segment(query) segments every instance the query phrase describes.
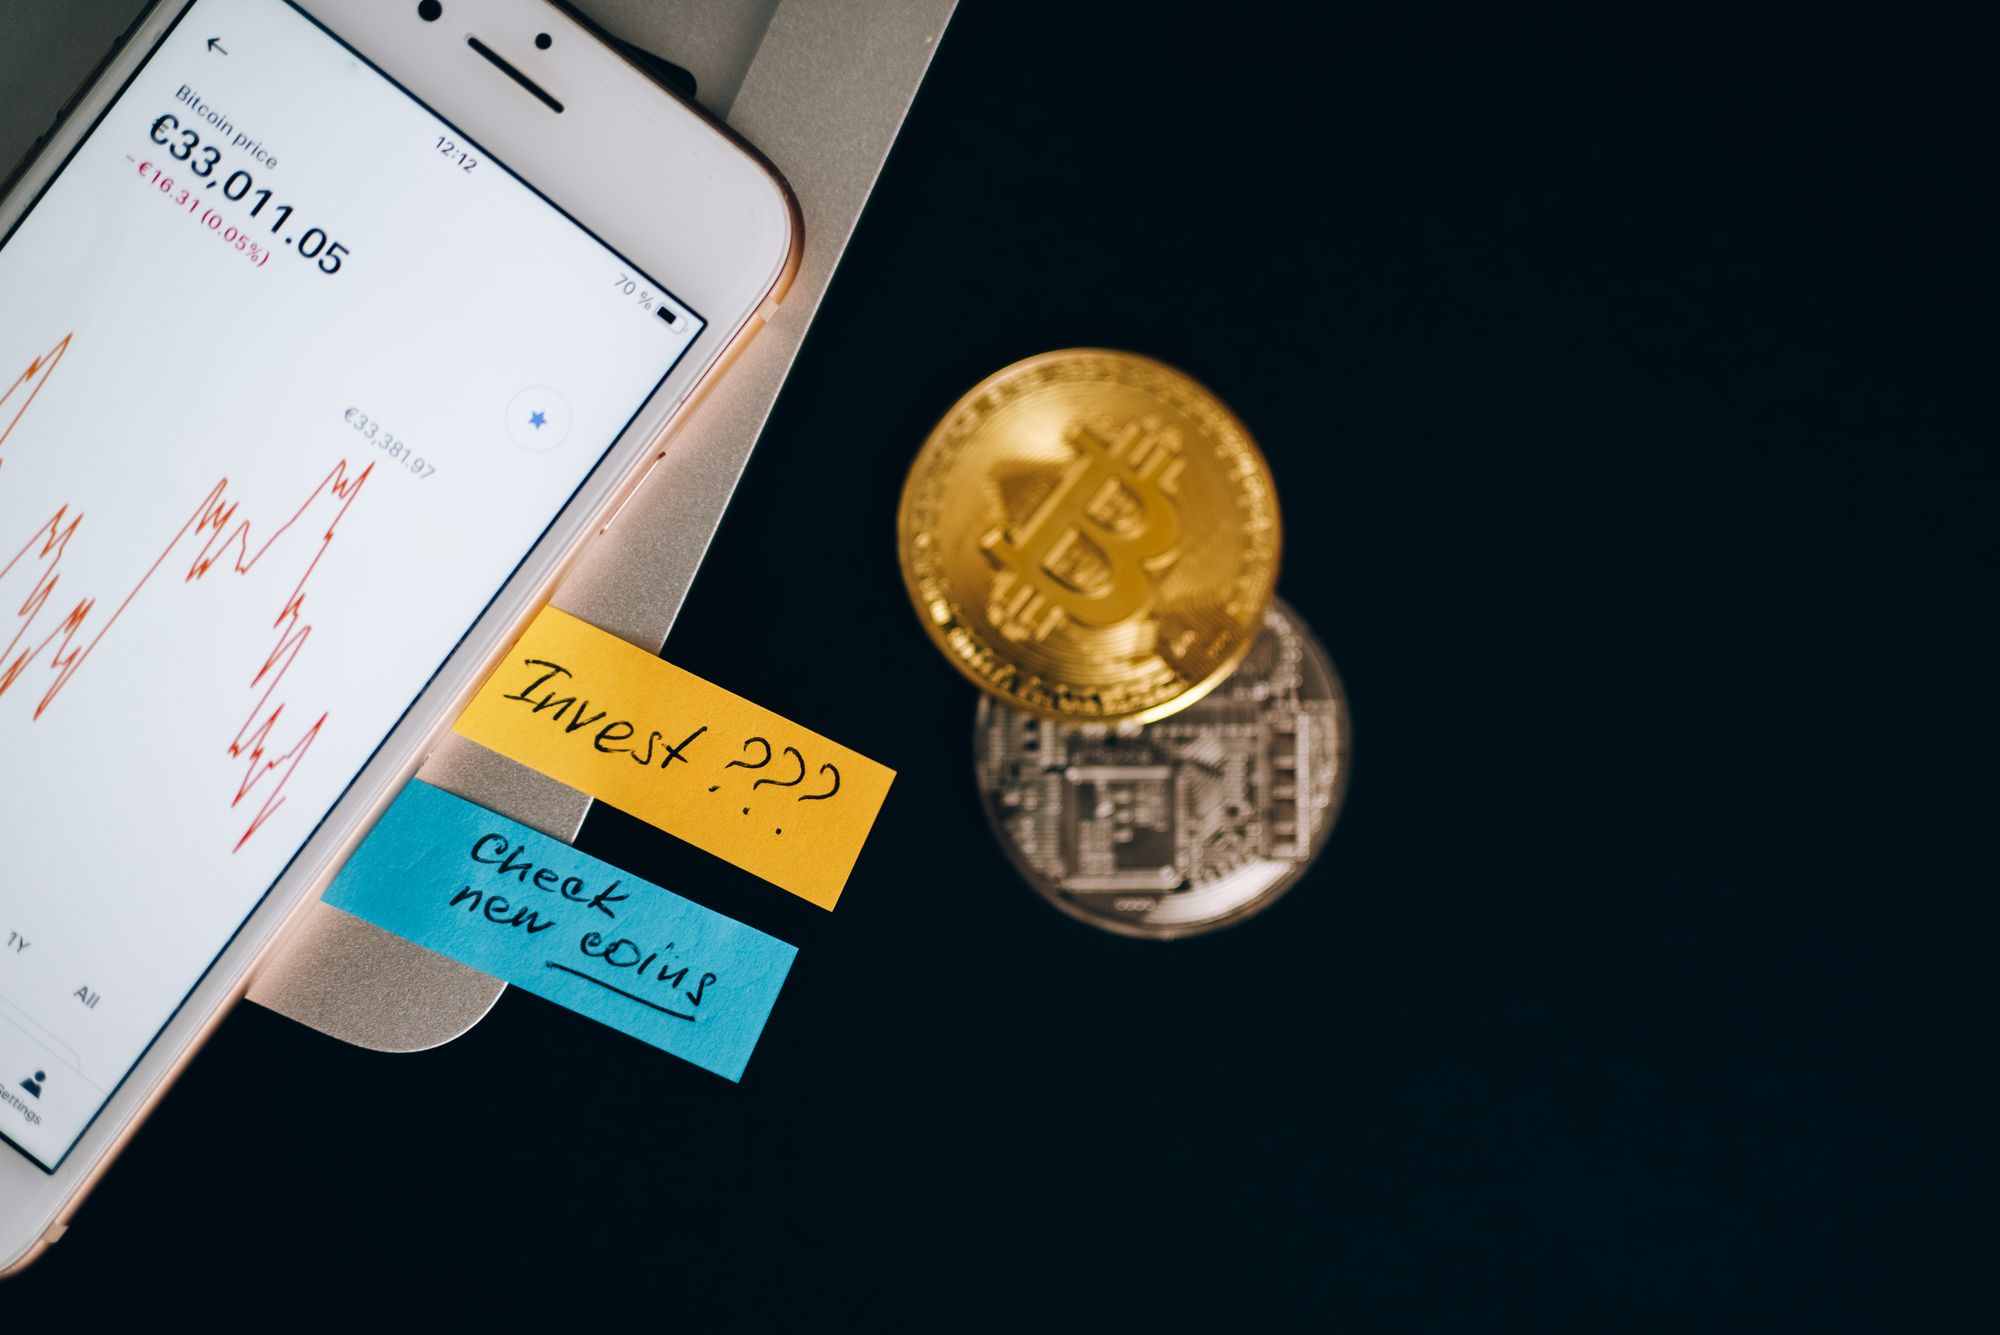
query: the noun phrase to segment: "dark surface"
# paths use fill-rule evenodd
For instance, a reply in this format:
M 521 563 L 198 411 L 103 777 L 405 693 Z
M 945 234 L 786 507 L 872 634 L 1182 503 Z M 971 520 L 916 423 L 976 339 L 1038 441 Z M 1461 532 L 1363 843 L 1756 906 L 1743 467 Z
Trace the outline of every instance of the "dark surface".
M 1525 19 L 1396 4 L 1299 31 L 1238 6 L 968 4 L 955 24 L 668 651 L 676 661 L 880 758 L 902 774 L 837 914 L 824 916 L 608 811 L 591 817 L 585 847 L 801 941 L 800 961 L 740 1089 L 518 991 L 465 1040 L 423 1057 L 370 1056 L 246 1006 L 226 1024 L 54 1252 L 0 1296 L 9 1329 L 57 1330 L 114 1308 L 231 1321 L 292 1301 L 316 1322 L 513 1329 L 560 1312 L 566 1329 L 724 1330 L 784 1315 L 819 1328 L 1994 1330 L 1992 707 L 1990 703 L 1992 413 L 1954 400 L 1992 377 L 1992 302 L 1972 267 L 1989 245 L 1996 27 L 1961 10 L 1858 4 L 1587 7 Z M 1289 524 L 1282 590 L 1329 646 L 1351 691 L 1358 746 L 1347 810 L 1319 867 L 1274 910 L 1234 932 L 1168 946 L 1112 938 L 1062 918 L 1018 881 L 987 832 L 968 778 L 972 693 L 926 643 L 896 576 L 892 518 L 903 470 L 933 420 L 971 382 L 1025 353 L 1092 342 L 1141 349 L 1186 367 L 1236 406 L 1268 450 Z

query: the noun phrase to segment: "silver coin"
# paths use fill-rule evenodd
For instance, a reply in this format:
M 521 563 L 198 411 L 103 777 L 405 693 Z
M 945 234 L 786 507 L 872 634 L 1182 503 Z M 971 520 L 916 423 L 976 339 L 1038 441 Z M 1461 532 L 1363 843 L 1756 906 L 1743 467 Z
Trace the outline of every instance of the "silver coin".
M 1293 610 L 1275 599 L 1255 643 L 1237 671 L 1204 699 L 1164 719 L 1145 725 L 1072 724 L 1041 719 L 982 696 L 976 720 L 975 772 L 987 814 L 1004 848 L 1032 885 L 1062 911 L 1111 932 L 1157 940 L 1194 935 L 1236 923 L 1266 908 L 1296 882 L 1319 853 L 1339 811 L 1348 772 L 1349 723 L 1343 690 L 1328 656 Z

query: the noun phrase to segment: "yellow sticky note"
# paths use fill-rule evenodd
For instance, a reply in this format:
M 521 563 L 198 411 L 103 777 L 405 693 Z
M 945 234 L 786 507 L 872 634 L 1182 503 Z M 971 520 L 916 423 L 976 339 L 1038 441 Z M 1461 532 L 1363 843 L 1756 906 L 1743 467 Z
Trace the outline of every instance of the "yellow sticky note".
M 677 836 L 824 908 L 834 907 L 894 777 L 894 771 L 551 606 L 541 613 L 457 721 L 455 732 Z

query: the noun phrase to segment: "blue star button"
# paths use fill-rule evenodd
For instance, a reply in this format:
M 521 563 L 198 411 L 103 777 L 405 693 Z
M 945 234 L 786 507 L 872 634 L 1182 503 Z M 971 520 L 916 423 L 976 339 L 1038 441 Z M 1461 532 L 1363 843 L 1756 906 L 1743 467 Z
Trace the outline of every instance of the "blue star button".
M 507 402 L 504 426 L 513 442 L 522 449 L 538 453 L 552 452 L 564 443 L 573 422 L 570 405 L 560 392 L 548 385 L 531 385 L 520 390 Z

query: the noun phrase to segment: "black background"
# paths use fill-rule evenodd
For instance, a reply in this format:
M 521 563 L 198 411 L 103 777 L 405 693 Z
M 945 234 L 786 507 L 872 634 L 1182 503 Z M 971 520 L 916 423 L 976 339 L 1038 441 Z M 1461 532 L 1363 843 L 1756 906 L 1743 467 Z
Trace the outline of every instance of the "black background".
M 837 1327 L 1992 1330 L 1995 1326 L 1991 582 L 1993 302 L 1977 263 L 1991 243 L 1995 26 L 1972 11 L 1902 5 L 1346 6 L 1316 20 L 1240 5 L 987 3 L 957 17 L 668 650 L 676 661 L 882 759 L 902 775 L 837 914 L 826 916 L 610 811 L 592 814 L 584 847 L 800 941 L 799 962 L 740 1088 L 515 990 L 463 1040 L 424 1056 L 372 1056 L 244 1006 L 223 1027 L 52 1253 L 0 1293 L 0 1325 L 50 1331 L 115 1309 L 234 1322 L 286 1302 L 312 1322 L 708 1330 L 789 1318 Z M 1182 365 L 1235 405 L 1269 453 L 1289 529 L 1281 588 L 1333 653 L 1351 693 L 1357 744 L 1347 809 L 1318 867 L 1268 915 L 1216 937 L 1162 946 L 1106 936 L 1058 915 L 1021 884 L 986 831 L 969 779 L 972 693 L 926 642 L 897 578 L 892 519 L 903 471 L 932 422 L 971 383 L 1018 356 L 1078 343 L 1130 347 Z

